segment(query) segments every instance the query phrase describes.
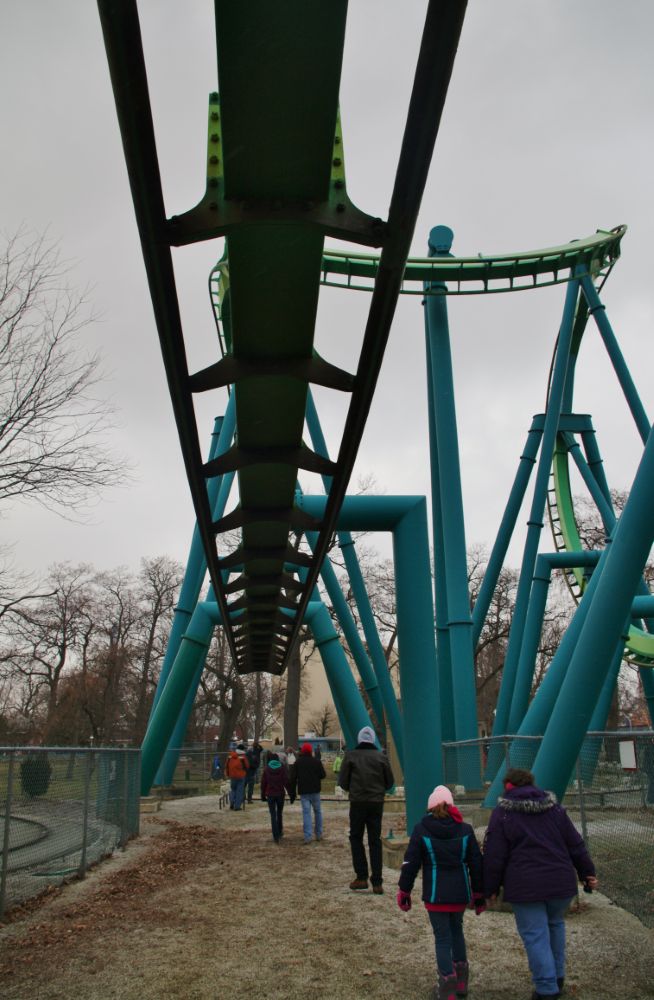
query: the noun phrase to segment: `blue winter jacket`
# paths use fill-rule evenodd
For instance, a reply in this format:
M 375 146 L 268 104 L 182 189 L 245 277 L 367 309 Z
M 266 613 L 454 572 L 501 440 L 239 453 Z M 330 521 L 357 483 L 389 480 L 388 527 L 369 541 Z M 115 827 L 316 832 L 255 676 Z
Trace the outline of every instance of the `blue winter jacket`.
M 414 828 L 405 855 L 400 874 L 399 887 L 404 892 L 411 892 L 417 874 L 422 866 L 423 883 L 422 900 L 427 904 L 465 904 L 483 891 L 482 856 L 473 828 L 467 823 L 458 821 L 449 816 L 440 820 L 428 812 Z
M 570 898 L 576 895 L 578 880 L 595 874 L 595 869 L 581 836 L 564 810 L 551 793 L 533 786 L 521 786 L 507 790 L 491 815 L 484 842 L 484 880 L 486 897 L 496 894 L 504 886 L 504 899 L 509 902 L 540 902 L 549 900 Z

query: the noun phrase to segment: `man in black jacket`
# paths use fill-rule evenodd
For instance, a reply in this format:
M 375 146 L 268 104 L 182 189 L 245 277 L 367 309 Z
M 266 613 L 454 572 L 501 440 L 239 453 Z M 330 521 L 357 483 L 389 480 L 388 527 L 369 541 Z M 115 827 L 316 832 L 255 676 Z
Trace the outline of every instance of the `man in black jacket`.
M 300 796 L 302 808 L 304 844 L 310 844 L 312 840 L 312 821 L 311 812 L 313 808 L 314 820 L 314 830 L 316 842 L 322 840 L 323 827 L 320 796 L 321 782 L 326 775 L 322 762 L 313 756 L 312 745 L 307 742 L 302 745 L 299 756 L 290 769 L 290 798 L 293 803 L 297 792 Z
M 363 842 L 364 829 L 367 833 L 372 890 L 376 894 L 383 894 L 381 829 L 385 795 L 394 785 L 393 773 L 386 757 L 375 745 L 375 733 L 371 727 L 363 727 L 358 734 L 358 743 L 355 749 L 346 753 L 340 769 L 338 783 L 345 790 L 349 792 L 350 808 L 350 842 L 355 879 L 349 884 L 352 890 L 368 889 L 368 862 Z

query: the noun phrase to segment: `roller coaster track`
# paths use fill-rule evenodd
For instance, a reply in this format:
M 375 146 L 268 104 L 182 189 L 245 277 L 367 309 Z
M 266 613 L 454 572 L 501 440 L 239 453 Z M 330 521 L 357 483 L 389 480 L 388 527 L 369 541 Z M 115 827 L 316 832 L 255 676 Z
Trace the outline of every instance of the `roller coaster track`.
M 230 648 L 239 673 L 259 670 L 281 673 L 292 650 L 331 537 L 356 458 L 386 346 L 442 114 L 466 8 L 465 0 L 429 0 L 387 220 L 373 218 L 356 209 L 347 196 L 337 133 L 338 102 L 347 8 L 346 0 L 288 0 L 283 4 L 215 0 L 218 88 L 209 105 L 210 150 L 205 194 L 193 209 L 169 218 L 165 209 L 136 0 L 99 0 L 99 9 L 133 201 L 170 394 L 199 531 Z M 313 341 L 325 236 L 381 249 L 356 373 L 345 372 L 315 356 Z M 170 248 L 224 236 L 230 271 L 230 352 L 201 371 L 190 373 Z M 338 458 L 331 462 L 307 448 L 302 439 L 308 386 L 311 382 L 351 394 Z M 236 443 L 225 455 L 204 463 L 194 409 L 196 393 L 233 386 L 236 406 Z M 321 521 L 306 518 L 294 502 L 299 468 L 331 476 L 331 489 Z M 207 480 L 234 470 L 240 495 L 237 507 L 214 524 L 207 493 Z M 307 529 L 319 532 L 312 556 L 299 551 L 296 536 Z M 241 544 L 226 554 L 219 549 L 225 531 L 240 530 Z

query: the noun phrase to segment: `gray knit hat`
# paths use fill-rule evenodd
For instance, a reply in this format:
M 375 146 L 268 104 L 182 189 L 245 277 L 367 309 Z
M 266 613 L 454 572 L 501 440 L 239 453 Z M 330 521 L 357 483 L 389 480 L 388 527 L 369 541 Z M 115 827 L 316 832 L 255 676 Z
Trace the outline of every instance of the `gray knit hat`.
M 370 726 L 365 726 L 359 731 L 358 736 L 358 742 L 360 743 L 365 742 L 375 744 L 376 740 L 374 731 Z

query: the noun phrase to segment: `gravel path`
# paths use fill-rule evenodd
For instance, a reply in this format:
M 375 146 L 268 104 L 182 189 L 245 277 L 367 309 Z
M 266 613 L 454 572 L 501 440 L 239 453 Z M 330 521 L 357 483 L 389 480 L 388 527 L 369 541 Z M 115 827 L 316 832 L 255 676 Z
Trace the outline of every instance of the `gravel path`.
M 91 872 L 88 878 L 55 891 L 37 906 L 29 904 L 0 929 L 0 993 L 4 1000 L 191 1000 L 410 1000 L 427 1000 L 435 978 L 432 933 L 421 905 L 404 915 L 395 906 L 396 871 L 385 869 L 386 895 L 350 892 L 351 871 L 347 832 L 347 806 L 325 803 L 325 840 L 303 846 L 299 804 L 285 809 L 285 836 L 280 847 L 271 842 L 268 809 L 259 802 L 244 812 L 219 811 L 214 796 L 166 803 L 159 815 L 143 818 L 141 838 Z M 581 1000 L 653 1000 L 654 933 L 597 893 L 568 919 L 569 969 L 565 995 Z M 479 917 L 467 912 L 464 928 L 472 967 L 470 1000 L 526 1000 L 532 994 L 527 964 L 510 914 L 492 912 Z

